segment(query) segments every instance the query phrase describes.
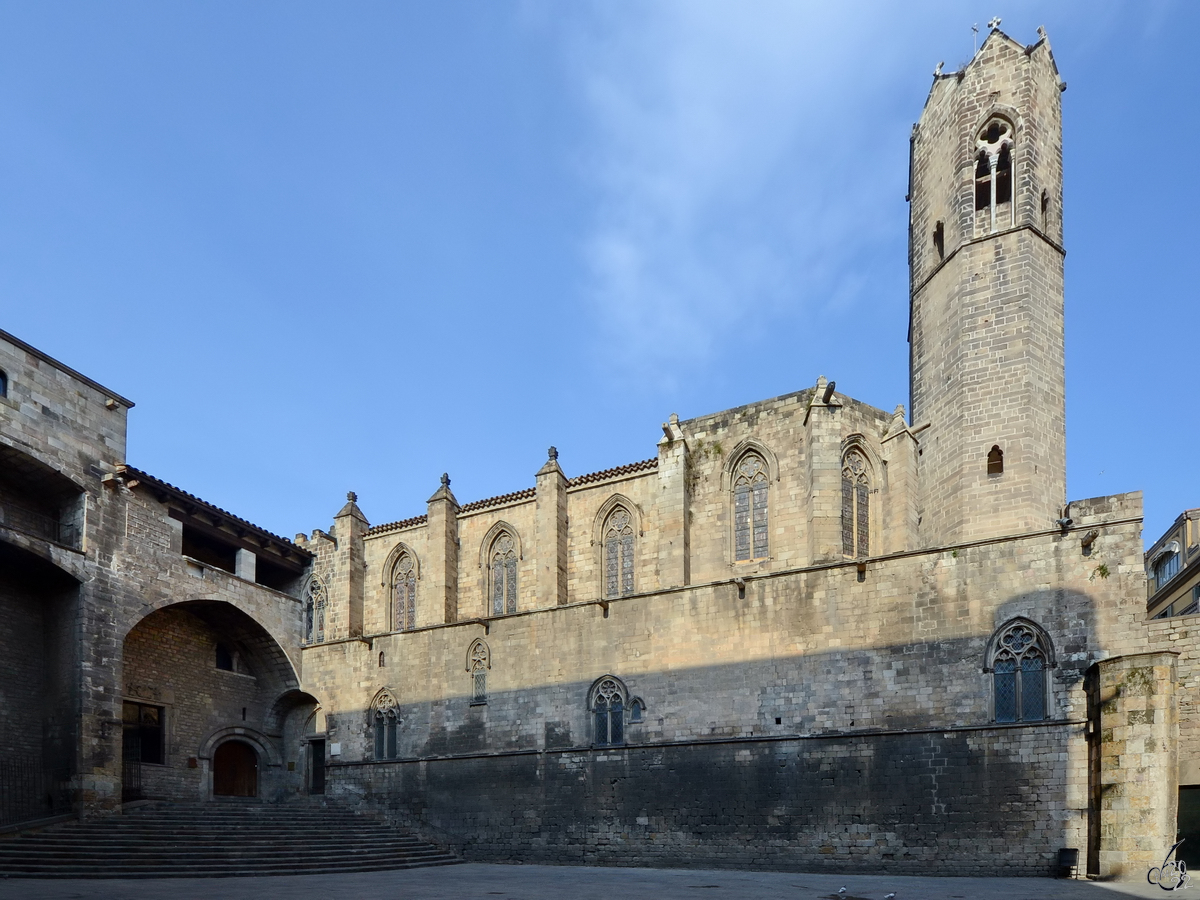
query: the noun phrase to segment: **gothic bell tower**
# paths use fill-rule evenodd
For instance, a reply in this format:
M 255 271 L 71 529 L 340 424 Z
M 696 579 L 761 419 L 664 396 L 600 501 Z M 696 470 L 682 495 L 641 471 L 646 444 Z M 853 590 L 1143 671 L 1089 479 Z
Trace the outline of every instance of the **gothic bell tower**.
M 994 29 L 970 63 L 958 73 L 938 74 L 910 143 L 910 379 L 912 424 L 919 432 L 920 542 L 927 547 L 1053 528 L 1065 502 L 1065 449 L 1061 109 L 1062 83 L 1043 29 L 1038 42 L 1026 47 Z

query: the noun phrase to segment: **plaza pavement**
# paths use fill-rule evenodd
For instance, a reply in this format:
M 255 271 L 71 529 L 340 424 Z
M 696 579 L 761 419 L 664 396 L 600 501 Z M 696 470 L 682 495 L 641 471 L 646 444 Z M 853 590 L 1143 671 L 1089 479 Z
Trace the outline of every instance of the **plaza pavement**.
M 1128 897 L 1166 897 L 1161 889 L 1143 882 L 1127 884 L 1099 884 L 1082 881 L 1030 878 L 902 877 L 883 875 L 841 875 L 709 870 L 468 864 L 444 867 L 370 873 L 206 879 L 66 880 L 0 878 L 0 900 L 277 900 L 546 900 L 726 900 L 880 900 L 894 890 L 897 900 L 1123 900 Z M 1200 888 L 1192 886 L 1171 896 L 1184 898 L 1200 896 Z M 836 891 L 844 885 L 847 890 L 840 898 Z

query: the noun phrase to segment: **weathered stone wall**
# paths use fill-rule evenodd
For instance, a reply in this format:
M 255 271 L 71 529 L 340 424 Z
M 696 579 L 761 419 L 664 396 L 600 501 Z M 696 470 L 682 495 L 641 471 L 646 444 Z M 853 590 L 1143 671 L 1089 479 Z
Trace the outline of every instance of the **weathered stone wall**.
M 565 794 L 565 783 L 550 773 L 560 758 L 589 770 L 610 758 L 629 761 L 624 790 L 630 797 L 659 798 L 657 776 L 636 762 L 638 753 L 684 754 L 677 744 L 729 739 L 793 745 L 800 767 L 820 766 L 816 740 L 855 740 L 878 756 L 881 747 L 910 747 L 911 731 L 960 734 L 956 760 L 910 752 L 911 777 L 921 790 L 896 799 L 911 804 L 945 774 L 950 785 L 970 771 L 973 786 L 948 789 L 952 798 L 939 812 L 932 854 L 963 861 L 949 843 L 965 832 L 955 823 L 981 816 L 978 798 L 1013 797 L 1001 808 L 1016 813 L 986 866 L 1018 865 L 1042 871 L 1058 846 L 1083 846 L 1088 784 L 1083 673 L 1129 639 L 1127 621 L 1141 612 L 1140 496 L 1078 502 L 1076 528 L 870 560 L 862 574 L 853 562 L 766 574 L 747 580 L 743 593 L 728 580 L 610 602 L 607 616 L 598 604 L 579 604 L 476 623 L 465 623 L 305 649 L 304 677 L 333 721 L 329 738 L 341 746 L 330 790 L 380 801 L 394 791 L 389 778 L 419 778 L 401 790 L 430 827 L 451 832 L 489 858 L 519 854 L 529 837 L 518 828 L 487 840 L 502 822 L 553 821 L 562 811 L 537 805 Z M 996 628 L 1020 615 L 1043 626 L 1054 645 L 1049 725 L 992 727 L 985 646 Z M 810 818 L 811 797 L 799 796 L 779 814 L 764 812 L 769 789 L 746 798 L 745 775 L 735 751 L 705 746 L 685 751 L 708 766 L 731 765 L 729 778 L 709 791 L 702 832 L 716 835 L 729 815 L 774 816 L 792 836 L 782 843 L 806 865 L 820 865 L 829 819 Z M 635 828 L 642 813 L 620 806 L 619 827 L 598 793 L 574 808 L 579 834 L 627 833 L 624 861 L 705 859 L 684 815 L 650 803 L 661 819 L 653 830 Z M 647 705 L 644 721 L 626 728 L 627 750 L 595 750 L 587 690 L 604 674 L 614 674 Z M 401 762 L 355 766 L 372 758 L 369 703 L 385 687 L 399 700 Z M 853 786 L 845 787 L 863 835 L 893 834 L 890 800 Z M 468 648 L 479 637 L 491 648 L 487 706 L 471 705 Z M 548 837 L 539 858 L 580 861 L 593 838 Z M 714 844 L 733 861 L 753 858 L 735 827 Z M 529 791 L 491 786 L 515 766 Z M 766 750 L 746 746 L 748 771 L 756 771 Z M 982 831 L 963 839 L 979 862 Z M 1080 544 L 1085 529 L 1100 531 L 1086 556 Z M 844 775 L 824 783 L 829 799 L 838 796 Z M 754 814 L 717 811 L 757 803 Z M 444 760 L 462 754 L 479 758 L 473 762 Z M 1017 778 L 1013 760 L 1029 763 Z M 883 861 L 885 849 L 866 851 Z
M 1065 496 L 1065 443 L 1061 216 L 1062 190 L 1060 81 L 1046 40 L 1026 49 L 1003 34 L 993 33 L 962 72 L 937 78 L 913 136 L 911 197 L 912 313 L 910 335 L 913 423 L 932 425 L 921 437 L 922 544 L 928 546 L 1044 528 L 1060 516 Z M 993 234 L 990 209 L 975 212 L 974 193 L 978 134 L 992 115 L 1006 118 L 1013 128 L 1014 203 L 999 209 Z M 1004 452 L 1004 474 L 988 475 L 987 454 L 994 445 Z M 939 253 L 933 237 L 939 220 L 944 226 L 944 250 Z
M 847 871 L 866 864 L 874 871 L 907 873 L 1041 875 L 1049 872 L 1058 847 L 1081 845 L 1080 820 L 1063 807 L 1076 728 L 1060 724 L 1015 728 L 731 742 L 485 756 L 464 759 L 335 766 L 329 789 L 390 811 L 396 819 L 456 845 L 471 860 L 540 863 L 774 868 L 801 871 Z

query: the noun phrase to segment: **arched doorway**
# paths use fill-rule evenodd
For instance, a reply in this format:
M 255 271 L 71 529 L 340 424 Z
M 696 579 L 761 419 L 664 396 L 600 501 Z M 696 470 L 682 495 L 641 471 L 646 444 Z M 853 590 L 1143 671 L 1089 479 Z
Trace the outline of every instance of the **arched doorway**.
M 258 792 L 258 757 L 253 747 L 244 741 L 230 740 L 221 744 L 213 754 L 213 796 L 256 797 Z

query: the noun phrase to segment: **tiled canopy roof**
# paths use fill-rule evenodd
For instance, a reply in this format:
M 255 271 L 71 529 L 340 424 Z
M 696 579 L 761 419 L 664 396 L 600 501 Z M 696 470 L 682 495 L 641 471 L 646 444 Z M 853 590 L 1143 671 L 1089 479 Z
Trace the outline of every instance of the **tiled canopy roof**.
M 645 460 L 575 477 L 567 481 L 568 487 L 579 487 L 615 478 L 655 469 L 659 465 L 656 457 Z M 533 498 L 537 492 L 533 487 L 518 491 L 470 502 L 458 508 L 460 515 Z M 424 524 L 428 521 L 426 514 L 398 521 L 374 526 L 368 530 L 367 535 L 380 535 Z

